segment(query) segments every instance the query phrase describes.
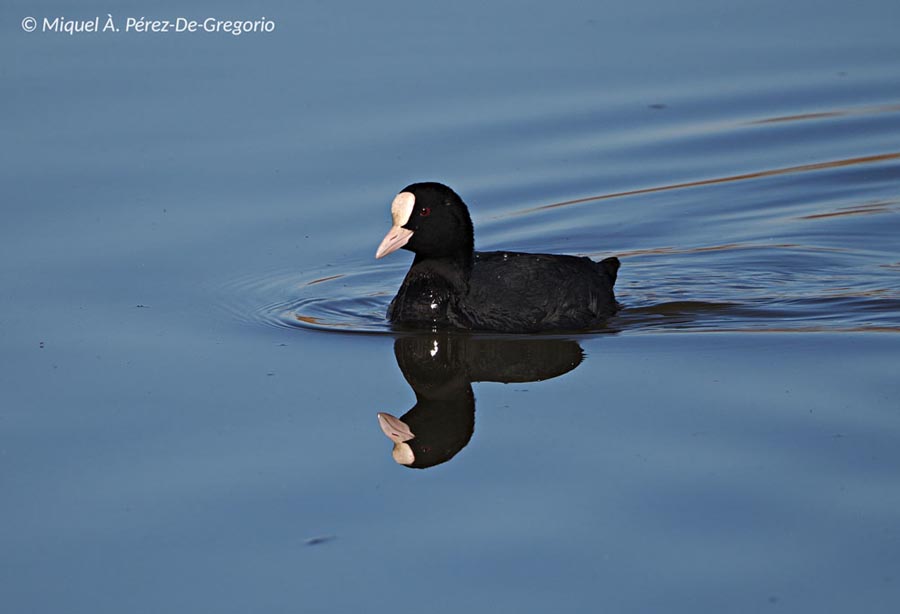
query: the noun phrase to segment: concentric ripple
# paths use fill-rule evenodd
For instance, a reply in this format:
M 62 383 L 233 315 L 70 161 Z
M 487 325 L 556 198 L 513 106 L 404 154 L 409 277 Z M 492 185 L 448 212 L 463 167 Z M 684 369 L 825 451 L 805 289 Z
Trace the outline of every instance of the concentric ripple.
M 387 333 L 391 330 L 385 317 L 387 307 L 403 275 L 403 266 L 355 266 L 348 264 L 347 268 L 333 267 L 306 273 L 284 270 L 240 278 L 228 284 L 224 289 L 229 296 L 224 302 L 231 315 L 249 323 L 281 327 L 370 334 Z
M 733 245 L 680 252 L 662 249 L 623 255 L 623 274 L 617 293 L 624 308 L 601 329 L 571 333 L 604 333 L 666 331 L 773 332 L 856 331 L 900 332 L 900 296 L 888 288 L 861 287 L 841 290 L 838 277 L 804 267 L 804 250 L 792 245 Z M 225 308 L 232 316 L 249 323 L 297 329 L 366 334 L 388 334 L 394 332 L 385 317 L 386 309 L 404 274 L 407 262 L 327 268 L 311 272 L 279 271 L 237 279 L 226 286 Z M 756 252 L 752 260 L 782 262 L 782 270 L 773 270 L 755 280 L 735 279 L 728 260 L 747 251 Z

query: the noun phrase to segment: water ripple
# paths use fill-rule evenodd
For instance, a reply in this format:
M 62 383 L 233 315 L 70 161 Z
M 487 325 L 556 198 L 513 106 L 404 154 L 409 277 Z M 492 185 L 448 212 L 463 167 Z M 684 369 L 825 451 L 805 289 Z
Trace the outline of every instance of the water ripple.
M 385 317 L 386 308 L 393 294 L 391 290 L 402 278 L 401 266 L 348 265 L 345 271 L 323 274 L 323 270 L 310 273 L 281 270 L 248 276 L 231 281 L 222 288 L 224 296 L 223 306 L 230 316 L 247 323 L 281 327 L 357 333 L 389 333 L 390 329 Z
M 649 187 L 585 197 L 523 209 L 496 216 L 492 219 L 517 216 L 590 202 L 676 190 L 744 181 L 769 177 L 801 173 L 852 166 L 873 164 L 900 159 L 900 152 L 885 153 L 778 168 L 713 178 Z
M 772 117 L 753 120 L 746 122 L 747 125 L 754 125 L 818 120 L 863 115 L 871 115 L 893 113 L 900 112 L 900 104 L 888 104 L 886 105 L 871 106 L 818 112 L 812 112 L 790 115 Z
M 623 309 L 600 330 L 583 333 L 621 333 L 697 331 L 714 332 L 775 332 L 854 331 L 900 332 L 900 289 L 884 287 L 842 286 L 838 277 L 809 271 L 803 273 L 801 264 L 748 279 L 734 277 L 732 268 L 718 268 L 711 262 L 699 262 L 695 268 L 685 268 L 684 258 L 721 258 L 721 254 L 752 250 L 761 252 L 760 257 L 784 261 L 789 256 L 777 255 L 780 250 L 794 255 L 832 249 L 788 244 L 760 245 L 729 244 L 688 249 L 662 248 L 638 250 L 622 254 L 628 276 L 617 292 Z M 362 265 L 337 272 L 300 274 L 286 270 L 234 280 L 223 289 L 226 295 L 225 308 L 234 317 L 249 324 L 346 333 L 387 334 L 393 332 L 385 317 L 386 308 L 403 275 L 406 264 Z M 897 263 L 882 264 L 893 273 Z M 682 277 L 672 276 L 672 270 L 681 270 Z

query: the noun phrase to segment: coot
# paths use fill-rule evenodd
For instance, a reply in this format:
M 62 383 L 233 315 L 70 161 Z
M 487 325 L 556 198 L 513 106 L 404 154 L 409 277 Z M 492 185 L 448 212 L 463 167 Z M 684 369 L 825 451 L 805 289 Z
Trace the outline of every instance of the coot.
M 434 181 L 409 185 L 394 198 L 391 208 L 393 226 L 377 249 L 376 259 L 402 248 L 415 252 L 415 258 L 398 292 L 388 307 L 387 317 L 395 326 L 430 329 L 441 328 L 515 333 L 560 330 L 572 331 L 595 327 L 618 309 L 613 290 L 620 262 L 615 256 L 596 262 L 586 257 L 499 251 L 474 252 L 474 231 L 468 210 L 462 199 L 449 187 Z

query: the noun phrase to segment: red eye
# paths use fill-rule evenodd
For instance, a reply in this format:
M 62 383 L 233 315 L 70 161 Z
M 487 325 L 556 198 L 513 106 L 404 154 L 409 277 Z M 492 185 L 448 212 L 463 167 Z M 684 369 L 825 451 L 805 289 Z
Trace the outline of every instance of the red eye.
M 423 207 L 420 212 L 420 216 L 425 217 L 430 215 L 431 211 L 432 210 L 428 207 Z

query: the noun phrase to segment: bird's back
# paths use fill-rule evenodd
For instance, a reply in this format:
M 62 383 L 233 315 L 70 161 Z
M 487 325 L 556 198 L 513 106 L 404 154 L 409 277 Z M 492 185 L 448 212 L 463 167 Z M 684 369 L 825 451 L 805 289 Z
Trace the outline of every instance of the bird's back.
M 617 307 L 613 291 L 619 260 L 611 257 L 597 263 L 585 257 L 514 252 L 476 252 L 468 291 L 460 307 L 472 328 L 510 332 L 533 332 L 543 330 L 575 330 L 589 327 L 615 312 Z

